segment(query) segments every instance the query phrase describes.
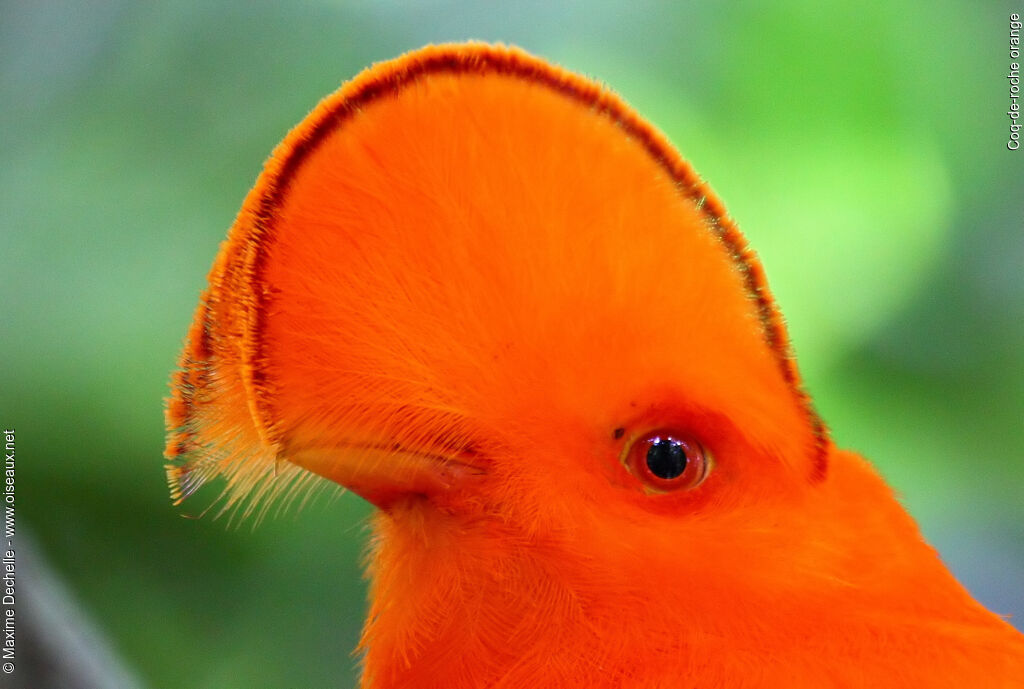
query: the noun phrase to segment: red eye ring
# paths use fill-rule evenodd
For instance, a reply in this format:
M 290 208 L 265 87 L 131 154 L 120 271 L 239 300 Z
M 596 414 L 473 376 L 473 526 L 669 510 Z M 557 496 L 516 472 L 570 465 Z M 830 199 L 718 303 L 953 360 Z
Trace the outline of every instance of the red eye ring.
M 626 448 L 623 458 L 626 468 L 650 490 L 657 492 L 671 492 L 695 488 L 705 479 L 710 469 L 710 457 L 700 443 L 680 433 L 665 429 L 659 429 L 636 437 Z

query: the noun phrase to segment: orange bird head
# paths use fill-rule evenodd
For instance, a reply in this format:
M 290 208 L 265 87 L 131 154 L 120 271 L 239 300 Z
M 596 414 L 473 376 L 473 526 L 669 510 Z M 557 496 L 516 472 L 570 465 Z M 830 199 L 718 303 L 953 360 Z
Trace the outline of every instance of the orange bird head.
M 322 102 L 276 149 L 243 206 L 210 274 L 167 404 L 171 495 L 180 502 L 212 477 L 225 479 L 225 505 L 250 512 L 321 477 L 345 486 L 378 506 L 370 549 L 371 603 L 363 639 L 365 688 L 584 687 L 1011 687 L 1024 683 L 1024 639 L 1006 623 L 980 606 L 952 578 L 878 475 L 859 456 L 836 449 L 802 389 L 783 325 L 758 263 L 718 199 L 658 132 L 606 88 L 514 49 L 470 44 L 427 48 L 369 69 Z

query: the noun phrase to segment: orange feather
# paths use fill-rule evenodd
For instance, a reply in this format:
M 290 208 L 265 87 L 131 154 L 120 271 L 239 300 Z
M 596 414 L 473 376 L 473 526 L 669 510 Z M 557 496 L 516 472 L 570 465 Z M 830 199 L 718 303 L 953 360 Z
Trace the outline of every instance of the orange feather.
M 224 478 L 224 506 L 249 514 L 323 476 L 377 504 L 369 562 L 372 601 L 362 641 L 365 688 L 461 687 L 1012 687 L 1024 679 L 1024 637 L 976 602 L 951 576 L 882 480 L 862 458 L 835 448 L 802 389 L 783 325 L 756 258 L 714 194 L 659 134 L 610 91 L 515 49 L 471 44 L 426 48 L 368 70 L 324 100 L 276 149 L 246 200 L 209 277 L 167 404 L 169 478 L 176 503 L 213 478 Z

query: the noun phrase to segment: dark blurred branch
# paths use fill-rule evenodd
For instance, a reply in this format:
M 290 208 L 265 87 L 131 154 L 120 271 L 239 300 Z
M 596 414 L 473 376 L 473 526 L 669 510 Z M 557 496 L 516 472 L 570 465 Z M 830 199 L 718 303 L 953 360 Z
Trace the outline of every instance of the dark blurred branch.
M 143 689 L 143 683 L 120 660 L 103 635 L 80 606 L 38 549 L 32 536 L 19 524 L 15 545 L 17 565 L 17 605 L 16 609 L 17 659 L 14 673 L 3 677 L 3 686 L 13 689 Z

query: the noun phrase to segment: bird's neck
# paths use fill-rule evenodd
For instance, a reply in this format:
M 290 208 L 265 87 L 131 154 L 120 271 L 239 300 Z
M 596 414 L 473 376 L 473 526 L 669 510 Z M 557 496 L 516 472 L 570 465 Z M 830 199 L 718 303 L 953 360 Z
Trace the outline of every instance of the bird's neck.
M 600 597 L 582 595 L 565 581 L 562 573 L 544 567 L 545 559 L 535 556 L 546 544 L 485 528 L 468 532 L 436 523 L 445 517 L 432 514 L 419 523 L 420 515 L 405 514 L 399 523 L 392 515 L 376 516 L 374 546 L 370 557 L 371 607 L 361 644 L 365 652 L 362 689 L 421 688 L 455 689 L 490 686 L 500 677 L 511 686 L 547 688 L 552 677 L 567 679 L 560 686 L 581 686 L 567 680 L 578 672 L 581 658 L 588 657 L 588 648 L 600 643 L 591 622 Z M 581 571 L 570 563 L 568 570 Z
M 887 508 L 888 490 L 873 473 L 863 474 L 855 463 L 835 473 L 852 472 L 872 510 L 845 503 L 825 485 L 820 499 L 805 507 L 828 525 L 827 537 L 796 538 L 788 526 L 757 562 L 748 559 L 731 569 L 715 565 L 714 555 L 687 553 L 693 571 L 677 578 L 646 569 L 642 558 L 616 558 L 616 571 L 626 568 L 625 576 L 602 570 L 565 545 L 511 531 L 500 523 L 466 525 L 427 509 L 377 516 L 370 564 L 372 605 L 361 645 L 365 653 L 362 689 L 463 689 L 493 686 L 550 688 L 760 686 L 845 686 L 845 667 L 856 674 L 858 686 L 894 687 L 892 677 L 902 677 L 900 686 L 981 686 L 973 680 L 983 676 L 991 687 L 1017 686 L 1007 678 L 1024 676 L 1024 638 L 972 600 L 945 569 L 894 500 Z M 773 538 L 758 530 L 757 539 Z

